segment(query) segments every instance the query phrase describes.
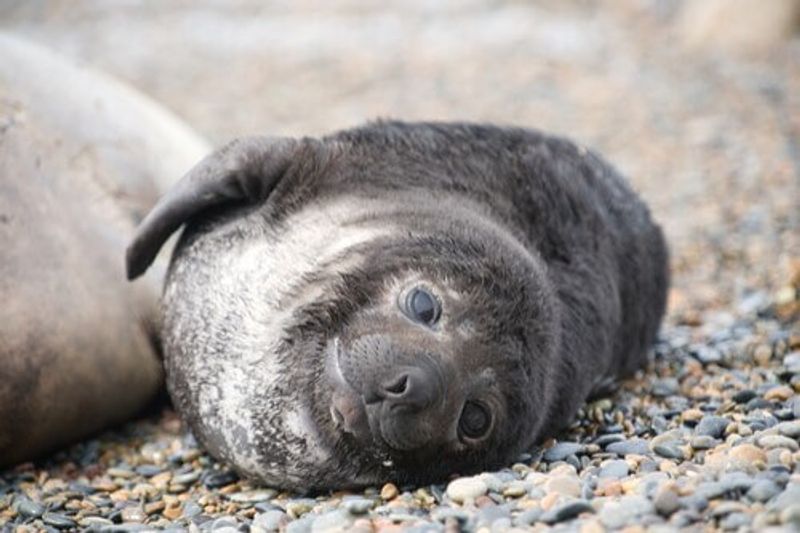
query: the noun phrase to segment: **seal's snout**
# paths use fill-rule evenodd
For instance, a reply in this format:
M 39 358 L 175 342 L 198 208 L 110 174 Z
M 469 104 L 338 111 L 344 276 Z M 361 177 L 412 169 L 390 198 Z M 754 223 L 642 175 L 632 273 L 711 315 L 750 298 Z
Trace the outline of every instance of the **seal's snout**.
M 384 337 L 371 335 L 356 340 L 345 348 L 336 343 L 330 367 L 333 389 L 331 413 L 335 425 L 341 430 L 362 440 L 380 442 L 397 451 L 409 451 L 434 447 L 452 439 L 454 414 L 446 397 L 448 390 L 444 370 L 435 355 L 428 353 L 415 353 Z
M 392 407 L 405 407 L 412 410 L 421 410 L 437 402 L 442 396 L 440 381 L 433 370 L 410 366 L 404 366 L 379 383 L 370 396 L 377 401 L 381 401 Z

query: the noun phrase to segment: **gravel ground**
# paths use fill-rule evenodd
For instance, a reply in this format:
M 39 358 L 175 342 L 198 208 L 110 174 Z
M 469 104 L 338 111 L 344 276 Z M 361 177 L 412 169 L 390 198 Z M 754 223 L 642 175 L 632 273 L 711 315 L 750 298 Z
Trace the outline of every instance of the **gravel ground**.
M 375 487 L 359 493 L 334 493 L 311 497 L 252 486 L 206 456 L 169 407 L 35 464 L 26 464 L 0 475 L 0 522 L 7 528 L 185 529 L 323 531 L 335 530 L 502 531 L 512 527 L 593 532 L 618 529 L 629 531 L 800 529 L 800 55 L 798 39 L 761 54 L 736 56 L 683 47 L 675 22 L 680 3 L 625 0 L 602 6 L 589 2 L 410 2 L 399 8 L 378 9 L 378 4 L 302 2 L 290 6 L 269 2 L 234 1 L 212 17 L 214 2 L 174 3 L 159 10 L 131 2 L 115 7 L 87 0 L 68 4 L 32 2 L 0 8 L 0 24 L 118 75 L 166 103 L 215 142 L 249 131 L 312 135 L 377 116 L 487 120 L 528 125 L 568 135 L 602 152 L 628 175 L 664 225 L 672 248 L 673 277 L 669 314 L 650 368 L 609 396 L 586 406 L 568 431 L 500 471 L 424 487 Z

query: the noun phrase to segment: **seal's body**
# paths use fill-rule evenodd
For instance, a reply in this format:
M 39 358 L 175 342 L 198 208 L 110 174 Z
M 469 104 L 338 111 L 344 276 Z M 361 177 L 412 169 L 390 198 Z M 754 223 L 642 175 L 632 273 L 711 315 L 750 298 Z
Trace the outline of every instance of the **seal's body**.
M 168 234 L 188 222 L 168 273 L 163 302 L 167 381 L 174 403 L 209 450 L 249 476 L 283 487 L 304 488 L 362 485 L 387 481 L 422 482 L 497 466 L 566 424 L 594 389 L 642 367 L 664 311 L 668 280 L 667 253 L 661 231 L 623 179 L 596 155 L 569 142 L 528 130 L 465 124 L 379 122 L 317 140 L 250 139 L 234 142 L 200 163 L 145 219 L 128 251 L 129 277 L 141 274 Z
M 208 150 L 207 144 L 158 104 L 111 78 L 64 60 L 40 47 L 0 32 L 0 271 L 0 468 L 30 459 L 132 417 L 157 395 L 163 386 L 162 365 L 154 344 L 161 280 L 155 268 L 144 282 L 132 286 L 126 282 L 118 261 L 137 224 L 175 176 Z

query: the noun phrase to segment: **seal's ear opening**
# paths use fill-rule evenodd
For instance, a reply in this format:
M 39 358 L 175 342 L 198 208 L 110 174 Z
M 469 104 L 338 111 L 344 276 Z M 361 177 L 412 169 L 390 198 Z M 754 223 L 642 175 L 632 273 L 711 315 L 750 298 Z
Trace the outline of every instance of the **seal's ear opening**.
M 161 198 L 136 229 L 134 236 L 126 251 L 126 267 L 128 280 L 132 280 L 143 274 L 152 263 L 165 241 L 182 225 L 192 217 L 209 208 L 230 203 L 256 204 L 265 201 L 283 175 L 291 162 L 299 144 L 297 140 L 265 137 L 250 137 L 233 141 L 205 158 L 193 168 L 165 195 Z

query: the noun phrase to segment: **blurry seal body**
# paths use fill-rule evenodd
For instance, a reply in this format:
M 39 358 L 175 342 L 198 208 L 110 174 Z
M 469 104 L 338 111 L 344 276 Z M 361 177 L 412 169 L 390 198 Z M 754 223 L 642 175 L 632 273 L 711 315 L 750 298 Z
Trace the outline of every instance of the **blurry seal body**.
M 123 84 L 67 61 L 35 45 L 0 33 L 0 282 L 0 467 L 25 461 L 130 418 L 158 393 L 162 386 L 162 367 L 154 345 L 161 281 L 157 268 L 141 284 L 127 285 L 119 259 L 138 222 L 174 178 L 208 149 L 205 143 L 161 107 Z
M 235 141 L 202 161 L 147 215 L 128 250 L 129 277 L 142 273 L 169 234 L 188 223 L 173 257 L 163 297 L 165 354 L 168 386 L 177 407 L 209 450 L 245 474 L 282 487 L 309 489 L 361 485 L 393 480 L 419 483 L 499 466 L 566 423 L 594 390 L 643 366 L 663 313 L 668 280 L 667 253 L 661 231 L 623 179 L 598 156 L 565 140 L 528 130 L 468 124 L 379 122 L 319 139 L 252 138 Z

